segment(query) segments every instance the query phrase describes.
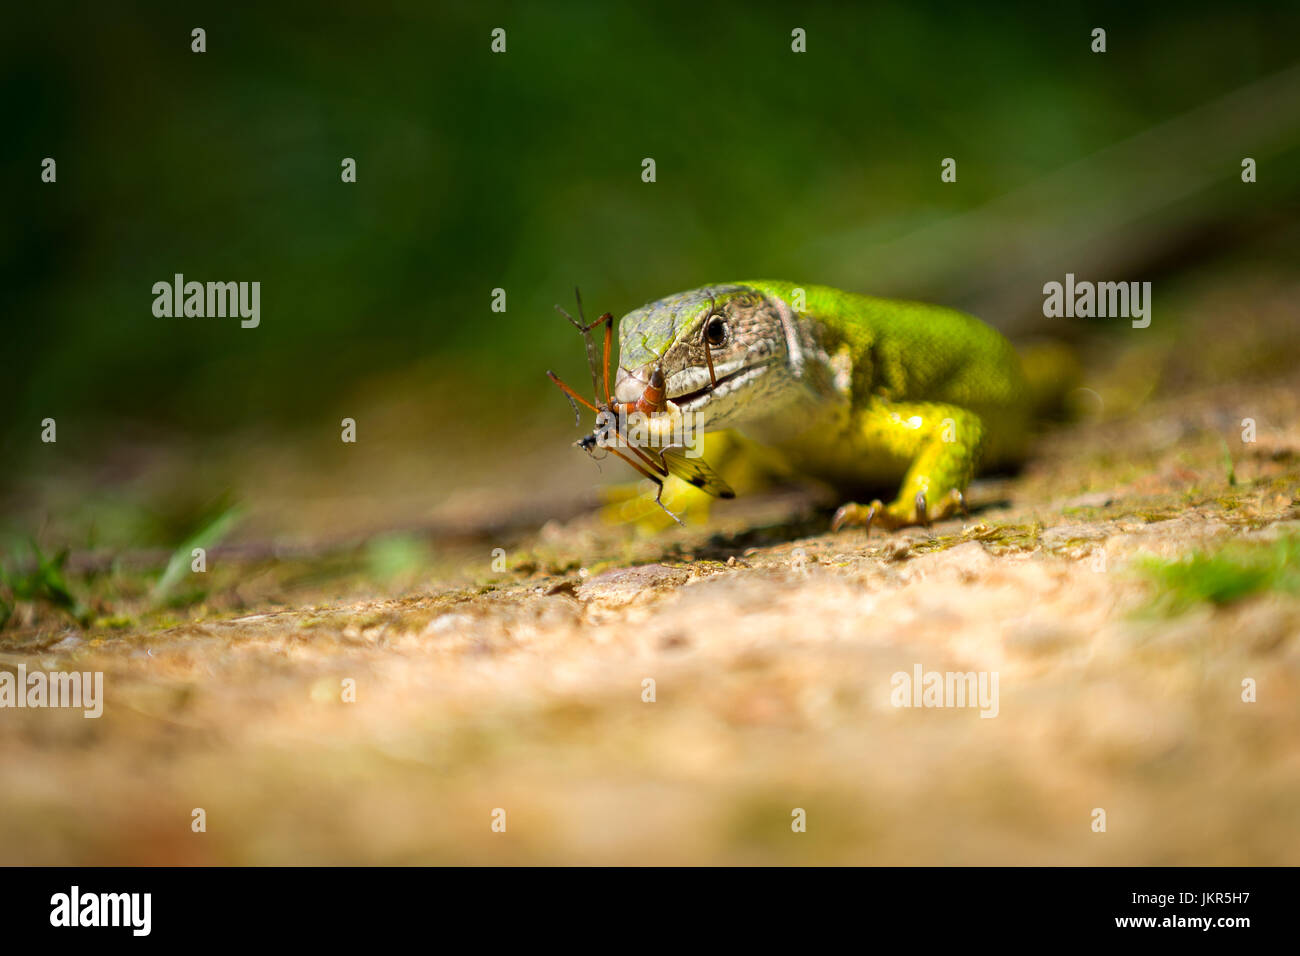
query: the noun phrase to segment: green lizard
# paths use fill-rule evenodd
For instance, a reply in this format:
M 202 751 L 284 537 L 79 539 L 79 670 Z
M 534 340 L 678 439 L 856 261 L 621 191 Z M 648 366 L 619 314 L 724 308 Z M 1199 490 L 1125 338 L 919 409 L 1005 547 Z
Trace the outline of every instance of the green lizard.
M 742 438 L 778 452 L 794 471 L 826 481 L 846 498 L 831 525 L 896 528 L 940 519 L 966 507 L 963 494 L 977 468 L 1011 463 L 1024 452 L 1031 416 L 1030 389 L 1015 350 L 998 332 L 971 316 L 943 307 L 869 297 L 825 287 L 773 281 L 719 284 L 670 296 L 631 312 L 620 322 L 616 402 L 637 402 L 656 368 L 665 376 L 668 396 L 702 433 L 725 432 L 720 442 L 711 433 L 705 456 L 724 473 Z M 700 512 L 708 507 L 705 493 L 677 481 L 669 493 L 672 510 Z M 867 490 L 899 486 L 892 502 L 852 500 Z

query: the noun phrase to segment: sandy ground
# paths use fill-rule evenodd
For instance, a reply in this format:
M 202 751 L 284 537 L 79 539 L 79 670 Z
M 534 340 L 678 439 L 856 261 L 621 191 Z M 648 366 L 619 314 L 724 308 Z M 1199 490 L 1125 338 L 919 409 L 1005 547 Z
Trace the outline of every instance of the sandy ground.
M 8 668 L 103 670 L 107 702 L 100 720 L 57 709 L 0 711 L 0 863 L 389 863 L 1300 864 L 1300 594 L 1266 585 L 1236 600 L 1177 602 L 1144 566 L 1228 547 L 1267 554 L 1300 534 L 1300 443 L 1293 373 L 1262 384 L 1190 388 L 1102 419 L 1061 427 L 1042 438 L 1023 473 L 976 484 L 969 517 L 896 534 L 826 533 L 827 515 L 795 492 L 737 501 L 701 526 L 649 536 L 585 513 L 509 537 L 503 570 L 493 570 L 491 535 L 439 551 L 438 563 L 386 586 L 342 584 L 251 557 L 231 573 L 239 601 L 82 628 L 41 608 L 23 607 L 0 637 L 0 662 Z M 894 674 L 921 671 L 997 676 L 995 705 L 895 707 Z M 1242 443 L 1240 421 L 1257 420 L 1257 442 Z

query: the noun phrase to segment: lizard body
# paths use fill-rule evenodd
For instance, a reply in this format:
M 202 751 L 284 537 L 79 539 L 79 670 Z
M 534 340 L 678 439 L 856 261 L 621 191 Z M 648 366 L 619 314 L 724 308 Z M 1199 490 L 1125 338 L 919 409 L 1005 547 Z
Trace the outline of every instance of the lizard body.
M 1030 419 L 1028 387 L 1017 354 L 1004 336 L 973 317 L 945 307 L 870 297 L 818 286 L 766 280 L 720 284 L 669 296 L 627 314 L 619 325 L 620 358 L 614 393 L 618 401 L 636 401 L 657 367 L 665 376 L 668 397 L 705 432 L 733 431 L 779 454 L 792 470 L 823 480 L 848 497 L 887 484 L 898 484 L 899 493 L 890 504 L 848 502 L 836 513 L 835 524 L 902 526 L 946 516 L 965 504 L 962 495 L 977 467 L 1010 463 L 1022 454 Z M 678 507 L 699 511 L 703 493 L 685 488 L 675 493 Z M 735 442 L 709 442 L 707 455 L 722 468 Z

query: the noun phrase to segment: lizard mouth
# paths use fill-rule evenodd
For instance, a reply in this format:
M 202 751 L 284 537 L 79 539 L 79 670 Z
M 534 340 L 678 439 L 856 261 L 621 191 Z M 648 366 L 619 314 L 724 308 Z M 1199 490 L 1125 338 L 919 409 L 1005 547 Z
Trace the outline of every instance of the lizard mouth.
M 716 381 L 695 390 L 675 396 L 670 396 L 671 400 L 680 406 L 688 405 L 707 396 L 726 383 L 762 368 L 769 364 L 769 362 L 761 362 L 746 366 L 728 374 L 718 377 Z

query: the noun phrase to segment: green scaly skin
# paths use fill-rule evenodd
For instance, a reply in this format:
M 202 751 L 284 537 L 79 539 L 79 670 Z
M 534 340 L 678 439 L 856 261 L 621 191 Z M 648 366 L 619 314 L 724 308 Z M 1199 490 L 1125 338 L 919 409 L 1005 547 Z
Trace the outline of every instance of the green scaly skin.
M 850 499 L 837 513 L 832 526 L 873 524 L 892 529 L 945 517 L 964 506 L 963 492 L 978 467 L 1008 463 L 1021 455 L 1027 438 L 1030 414 L 1026 381 L 1016 351 L 997 331 L 968 315 L 939 306 L 874 298 L 820 286 L 774 281 L 723 283 L 671 296 L 633 311 L 621 320 L 617 400 L 634 401 L 657 363 L 663 367 L 669 398 L 694 417 L 702 433 L 727 432 L 722 442 L 709 437 L 704 458 L 725 475 L 737 434 L 777 453 L 790 469 L 828 482 L 847 498 L 884 486 L 900 488 L 894 501 L 863 506 Z M 704 494 L 678 481 L 666 497 L 674 511 L 702 512 L 708 505 Z M 710 351 L 717 385 L 712 387 L 706 356 L 706 334 L 718 343 Z

